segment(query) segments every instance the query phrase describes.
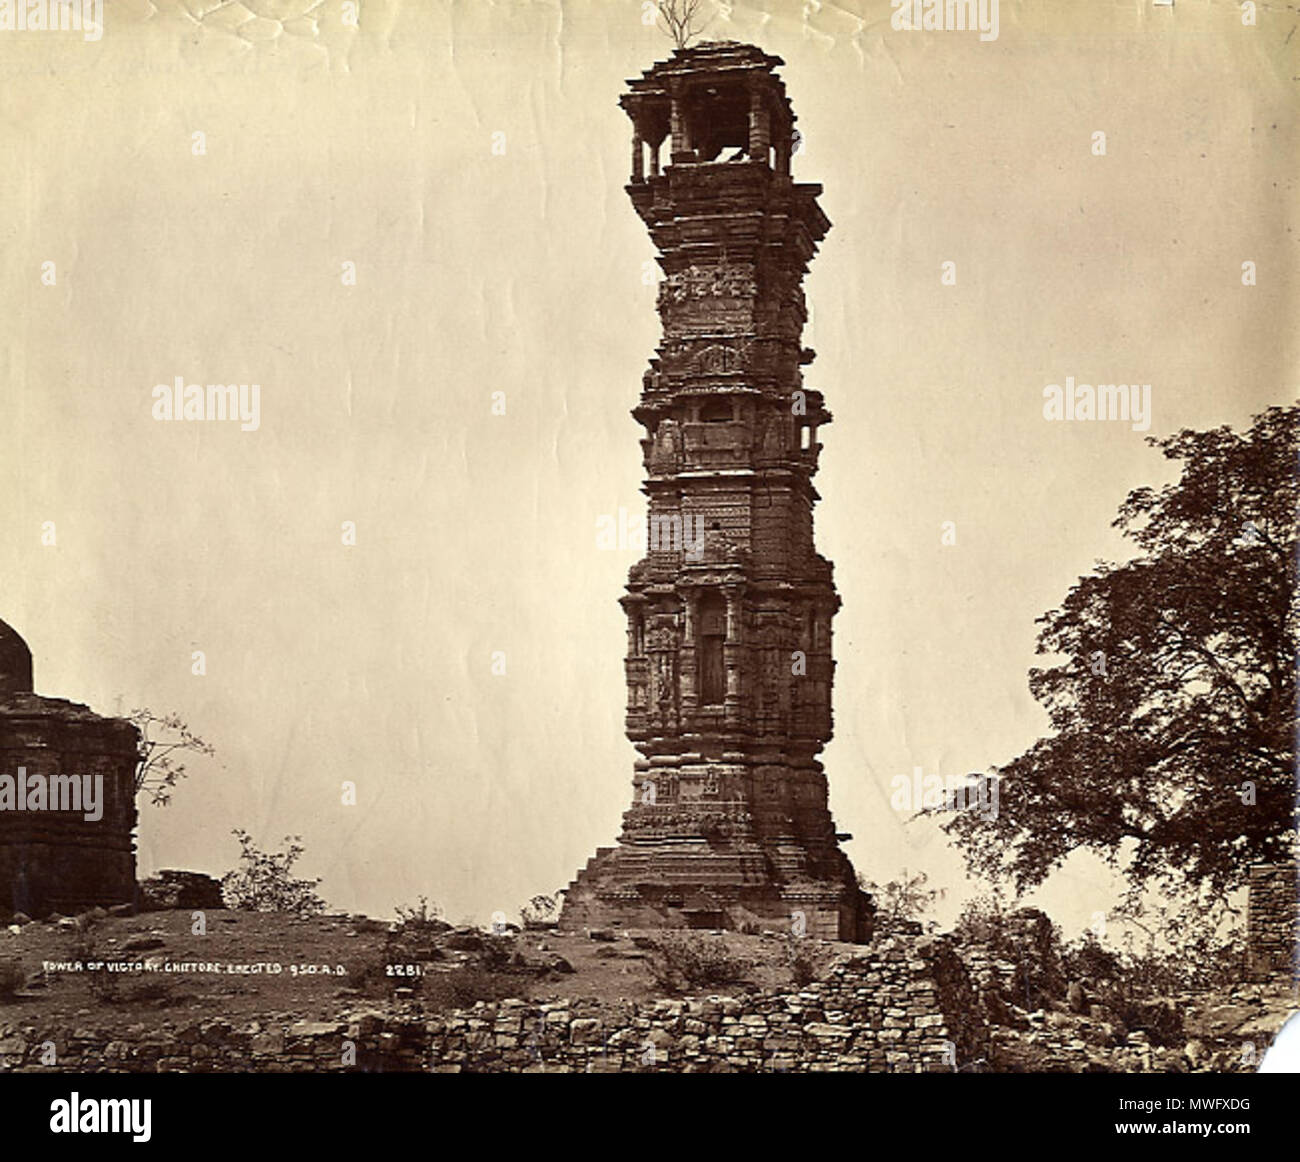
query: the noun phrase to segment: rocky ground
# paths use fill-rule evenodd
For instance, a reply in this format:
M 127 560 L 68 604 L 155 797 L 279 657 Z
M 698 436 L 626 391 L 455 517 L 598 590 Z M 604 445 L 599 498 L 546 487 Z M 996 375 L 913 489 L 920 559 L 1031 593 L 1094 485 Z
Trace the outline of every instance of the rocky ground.
M 1277 981 L 1271 984 L 1247 984 L 1211 992 L 1178 994 L 1145 1002 L 1127 1021 L 1111 1007 L 1099 1003 L 1073 1007 L 1068 1002 L 1049 1002 L 1034 1011 L 1016 1010 L 991 1027 L 990 1066 L 994 1071 L 1035 1072 L 1254 1072 L 1277 1031 L 1300 1006 L 1300 993 Z
M 678 935 L 672 958 L 657 949 L 663 934 L 510 930 L 500 935 L 436 921 L 398 924 L 358 916 L 330 915 L 304 919 L 278 914 L 207 909 L 202 927 L 189 907 L 135 915 L 102 913 L 12 923 L 0 930 L 0 1065 L 9 1065 L 12 1046 L 40 1044 L 47 1029 L 62 1044 L 79 1028 L 106 1030 L 128 1043 L 146 1031 L 200 1029 L 214 1020 L 247 1030 L 329 1027 L 375 1009 L 412 1020 L 518 997 L 543 1005 L 645 1003 L 687 995 L 744 997 L 764 990 L 799 989 L 854 954 L 855 946 L 730 933 Z M 994 1071 L 1251 1072 L 1277 1031 L 1300 1004 L 1296 989 L 1282 982 L 1239 985 L 1204 993 L 1121 1001 L 1088 983 L 1069 982 L 1042 963 L 1026 974 L 1024 957 L 1013 963 L 970 948 L 963 952 L 972 977 L 973 1019 L 987 1023 L 987 1051 L 977 1067 Z
M 94 1019 L 96 1025 L 131 1025 L 161 1012 L 177 1019 L 221 1014 L 230 1019 L 289 1012 L 311 1020 L 334 1020 L 363 1000 L 389 1000 L 432 1012 L 510 996 L 549 1001 L 571 998 L 639 1000 L 674 995 L 655 981 L 647 937 L 509 930 L 503 935 L 439 923 L 405 926 L 359 916 L 331 915 L 304 919 L 280 914 L 217 910 L 205 912 L 206 930 L 196 934 L 189 909 L 114 916 L 98 910 L 87 915 L 11 924 L 0 930 L 0 1027 Z M 724 994 L 790 983 L 794 978 L 784 942 L 729 933 L 719 940 L 747 965 L 743 979 L 711 981 L 709 991 Z M 2 990 L 6 972 L 12 977 L 9 992 Z

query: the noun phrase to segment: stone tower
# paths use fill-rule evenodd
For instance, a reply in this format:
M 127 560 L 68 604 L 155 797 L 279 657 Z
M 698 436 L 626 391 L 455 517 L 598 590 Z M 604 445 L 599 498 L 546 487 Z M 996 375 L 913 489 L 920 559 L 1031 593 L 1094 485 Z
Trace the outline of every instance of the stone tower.
M 83 705 L 34 693 L 31 653 L 20 635 L 0 621 L 0 918 L 17 911 L 39 918 L 55 911 L 69 915 L 94 907 L 133 902 L 135 895 L 135 774 L 140 734 L 132 722 L 99 716 Z M 83 795 L 87 788 L 94 788 L 93 810 Z
M 838 842 L 819 753 L 832 734 L 831 620 L 839 605 L 830 565 L 813 547 L 817 429 L 831 420 L 819 392 L 804 386 L 800 369 L 814 358 L 800 342 L 806 315 L 801 280 L 830 223 L 817 204 L 820 185 L 797 183 L 790 177 L 795 118 L 776 68 L 782 60 L 736 42 L 711 42 L 678 51 L 634 80 L 620 100 L 633 126 L 630 197 L 658 249 L 663 272 L 658 307 L 664 332 L 633 415 L 641 425 L 650 524 L 648 554 L 631 569 L 623 605 L 628 618 L 626 731 L 637 749 L 633 799 L 617 847 L 599 851 L 567 891 L 561 925 L 756 927 L 848 940 L 868 938 L 871 906 Z

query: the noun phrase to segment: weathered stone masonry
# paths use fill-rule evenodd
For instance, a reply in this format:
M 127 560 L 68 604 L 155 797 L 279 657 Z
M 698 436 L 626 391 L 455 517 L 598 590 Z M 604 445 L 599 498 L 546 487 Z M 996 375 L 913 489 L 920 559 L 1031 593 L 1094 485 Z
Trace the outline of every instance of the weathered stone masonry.
M 0 774 L 55 776 L 99 776 L 102 780 L 102 818 L 89 821 L 78 811 L 0 811 L 0 913 L 20 912 L 39 917 L 54 911 L 70 915 L 90 908 L 131 902 L 135 892 L 135 854 L 133 834 L 137 819 L 134 790 L 139 734 L 132 722 L 98 716 L 84 705 L 38 695 L 33 692 L 31 653 L 19 635 L 0 621 Z
M 807 315 L 801 281 L 830 223 L 816 202 L 821 186 L 793 182 L 790 167 L 795 116 L 775 68 L 783 62 L 750 45 L 716 41 L 681 50 L 631 82 L 621 101 L 633 124 L 631 201 L 652 235 L 664 273 L 658 305 L 664 333 L 633 414 L 641 425 L 650 525 L 650 551 L 631 569 L 623 604 L 628 620 L 626 730 L 637 751 L 631 805 L 616 847 L 601 849 L 567 892 L 561 926 L 694 927 L 800 931 L 829 939 L 864 940 L 870 934 L 871 903 L 858 888 L 828 807 L 827 779 L 818 756 L 831 735 L 832 619 L 839 605 L 830 563 L 813 547 L 817 429 L 832 420 L 820 392 L 804 384 L 801 370 L 815 355 L 800 342 Z
M 1297 878 L 1297 864 L 1289 863 L 1255 865 L 1249 872 L 1247 939 L 1248 976 L 1257 980 L 1287 975 L 1300 980 L 1300 883 Z
M 798 990 L 770 990 L 739 997 L 715 997 L 618 1004 L 563 1000 L 545 1004 L 513 999 L 428 1018 L 368 1010 L 336 1022 L 266 1020 L 240 1028 L 220 1019 L 160 1028 L 154 1025 L 109 1031 L 90 1026 L 62 1031 L 32 1027 L 0 1029 L 0 1069 L 39 1072 L 44 1042 L 54 1042 L 59 1069 L 95 1072 L 239 1071 L 302 1072 L 407 1071 L 458 1072 L 773 1072 L 944 1072 L 978 1067 L 988 1036 L 965 971 L 946 937 L 886 937 L 832 969 L 827 978 Z M 347 1042 L 355 1047 L 355 1065 L 343 1064 Z

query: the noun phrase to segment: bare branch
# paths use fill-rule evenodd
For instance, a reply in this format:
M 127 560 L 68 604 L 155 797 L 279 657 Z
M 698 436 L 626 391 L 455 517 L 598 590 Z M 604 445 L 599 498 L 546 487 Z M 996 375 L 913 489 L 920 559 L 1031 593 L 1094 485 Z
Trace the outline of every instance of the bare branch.
M 703 0 L 658 0 L 657 7 L 659 15 L 665 26 L 664 30 L 679 50 L 688 47 L 691 40 L 703 32 L 710 20 L 703 18 L 700 10 Z
M 186 766 L 173 757 L 178 750 L 205 756 L 215 755 L 215 748 L 189 729 L 188 725 L 177 715 L 158 715 L 148 708 L 133 710 L 128 719 L 140 730 L 139 758 L 135 778 L 136 794 L 148 789 L 153 805 L 164 806 L 171 800 L 170 791 L 186 773 Z

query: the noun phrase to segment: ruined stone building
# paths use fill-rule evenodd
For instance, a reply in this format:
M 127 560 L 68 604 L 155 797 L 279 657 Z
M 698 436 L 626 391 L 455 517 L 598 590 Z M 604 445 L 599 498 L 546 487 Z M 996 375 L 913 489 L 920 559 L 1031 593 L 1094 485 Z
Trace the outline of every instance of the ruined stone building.
M 832 619 L 839 605 L 830 563 L 814 549 L 813 528 L 819 428 L 832 420 L 820 392 L 804 385 L 801 370 L 814 356 L 800 341 L 807 316 L 801 282 L 830 223 L 818 205 L 819 185 L 793 182 L 794 113 L 775 68 L 784 62 L 750 45 L 715 41 L 679 51 L 632 81 L 620 102 L 632 121 L 632 173 L 627 192 L 657 247 L 663 271 L 658 306 L 664 332 L 633 416 L 640 422 L 650 523 L 648 553 L 631 571 L 622 603 L 628 617 L 626 733 L 642 756 L 634 764 L 633 797 L 616 847 L 599 851 L 568 890 L 562 925 L 760 927 L 846 940 L 868 936 L 870 902 L 859 890 L 828 809 L 827 780 L 818 756 L 832 734 Z
M 0 621 L 0 884 L 4 884 L 0 912 L 22 912 L 36 918 L 55 912 L 71 914 L 93 907 L 132 902 L 135 892 L 135 778 L 139 739 L 137 728 L 127 721 L 99 716 L 84 705 L 34 694 L 31 653 L 21 636 Z
M 1254 865 L 1249 870 L 1247 924 L 1247 974 L 1250 979 L 1261 980 L 1279 977 L 1300 981 L 1300 871 L 1294 861 Z

